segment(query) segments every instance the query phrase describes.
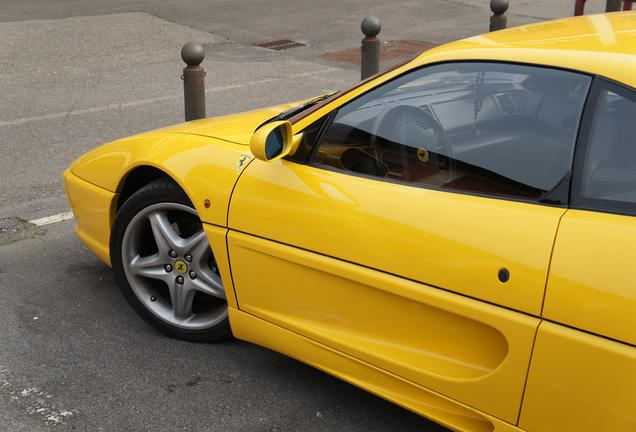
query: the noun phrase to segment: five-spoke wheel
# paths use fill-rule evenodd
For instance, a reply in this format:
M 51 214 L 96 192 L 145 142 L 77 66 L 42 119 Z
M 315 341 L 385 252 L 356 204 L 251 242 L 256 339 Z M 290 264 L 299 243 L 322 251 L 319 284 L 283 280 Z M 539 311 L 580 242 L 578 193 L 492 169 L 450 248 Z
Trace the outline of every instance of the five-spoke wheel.
M 226 338 L 231 334 L 224 288 L 216 262 L 200 220 L 185 192 L 171 179 L 159 179 L 141 189 L 127 200 L 117 214 L 111 235 L 111 262 L 120 286 L 126 298 L 140 316 L 154 327 L 172 337 L 193 341 L 212 341 Z

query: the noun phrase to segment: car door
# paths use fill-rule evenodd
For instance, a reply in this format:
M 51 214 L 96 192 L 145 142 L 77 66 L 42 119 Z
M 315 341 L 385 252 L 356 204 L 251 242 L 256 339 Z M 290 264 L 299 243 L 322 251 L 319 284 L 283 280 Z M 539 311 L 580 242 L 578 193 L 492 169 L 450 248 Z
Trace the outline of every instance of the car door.
M 525 381 L 542 306 L 550 256 L 559 220 L 565 211 L 575 138 L 591 77 L 560 70 L 509 64 L 464 62 L 436 65 L 410 72 L 357 97 L 306 127 L 300 149 L 290 158 L 272 163 L 255 160 L 246 168 L 236 186 L 230 205 L 228 245 L 239 309 L 283 327 L 312 340 L 513 423 L 517 421 Z
M 540 325 L 520 425 L 528 430 L 571 430 L 576 431 L 633 430 L 636 426 L 636 287 L 636 200 L 636 90 L 598 78 L 590 97 L 594 109 L 588 110 L 582 131 L 583 140 L 577 152 L 572 207 L 562 218 L 555 245 L 547 289 L 544 314 L 547 321 Z

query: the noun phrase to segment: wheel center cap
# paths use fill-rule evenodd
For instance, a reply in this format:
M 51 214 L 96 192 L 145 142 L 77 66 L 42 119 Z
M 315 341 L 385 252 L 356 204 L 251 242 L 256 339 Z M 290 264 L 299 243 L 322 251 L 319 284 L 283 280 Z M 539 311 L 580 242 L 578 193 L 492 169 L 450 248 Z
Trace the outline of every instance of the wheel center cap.
M 187 264 L 183 261 L 181 260 L 177 260 L 174 265 L 174 267 L 178 273 L 183 274 L 185 274 L 188 270 Z

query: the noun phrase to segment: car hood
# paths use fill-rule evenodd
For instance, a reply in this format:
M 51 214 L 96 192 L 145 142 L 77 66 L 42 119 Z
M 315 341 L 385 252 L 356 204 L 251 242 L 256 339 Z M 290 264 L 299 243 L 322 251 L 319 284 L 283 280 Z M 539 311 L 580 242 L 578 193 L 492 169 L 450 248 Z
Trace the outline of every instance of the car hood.
M 171 126 L 154 131 L 155 132 L 181 133 L 191 135 L 196 135 L 215 138 L 239 144 L 249 145 L 250 140 L 254 132 L 261 124 L 274 117 L 286 110 L 299 105 L 300 102 L 275 106 L 264 109 L 246 112 L 238 114 L 191 121 L 184 123 Z
M 232 115 L 192 121 L 121 139 L 101 146 L 85 154 L 72 163 L 69 169 L 76 176 L 88 182 L 112 192 L 120 191 L 121 181 L 128 172 L 139 166 L 151 166 L 165 171 L 169 176 L 180 169 L 190 169 L 193 162 L 205 160 L 211 153 L 210 149 L 192 156 L 198 149 L 213 145 L 218 148 L 215 158 L 219 159 L 218 152 L 222 152 L 221 148 L 234 149 L 229 151 L 229 166 L 234 174 L 236 158 L 242 154 L 249 153 L 249 149 L 240 148 L 249 145 L 253 133 L 260 125 L 286 110 L 298 105 L 298 102 Z M 176 162 L 179 167 L 173 167 L 168 161 Z

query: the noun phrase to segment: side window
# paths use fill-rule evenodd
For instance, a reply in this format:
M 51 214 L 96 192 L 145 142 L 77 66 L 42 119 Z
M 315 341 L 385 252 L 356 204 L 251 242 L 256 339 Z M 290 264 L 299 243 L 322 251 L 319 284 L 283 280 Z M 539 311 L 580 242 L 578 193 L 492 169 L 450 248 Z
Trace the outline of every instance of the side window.
M 467 62 L 432 66 L 414 71 L 385 84 L 340 108 L 319 143 L 312 163 L 350 172 L 416 185 L 490 195 L 537 200 L 549 193 L 571 171 L 574 146 L 582 110 L 591 82 L 590 76 L 560 70 L 509 64 Z
M 574 204 L 584 204 L 607 209 L 636 211 L 636 93 L 632 90 L 599 80 L 600 88 L 598 92 L 597 102 L 585 150 L 584 162 L 580 171 L 581 175 L 578 185 L 578 193 Z

